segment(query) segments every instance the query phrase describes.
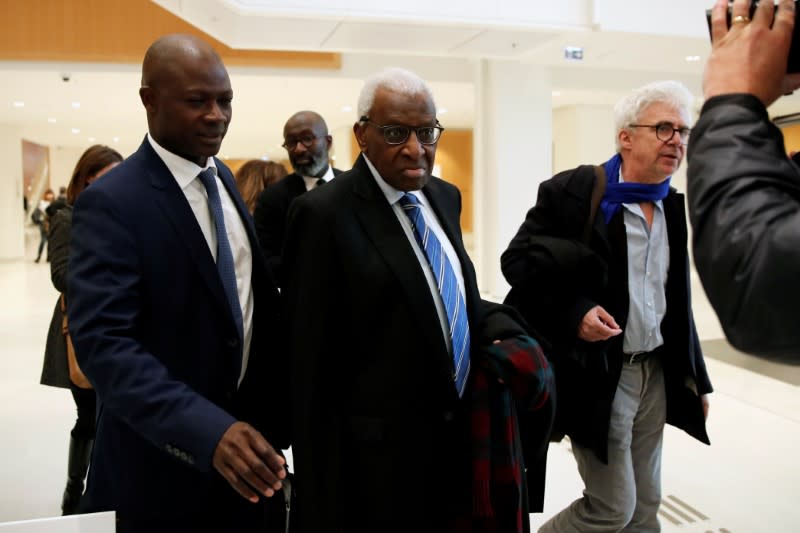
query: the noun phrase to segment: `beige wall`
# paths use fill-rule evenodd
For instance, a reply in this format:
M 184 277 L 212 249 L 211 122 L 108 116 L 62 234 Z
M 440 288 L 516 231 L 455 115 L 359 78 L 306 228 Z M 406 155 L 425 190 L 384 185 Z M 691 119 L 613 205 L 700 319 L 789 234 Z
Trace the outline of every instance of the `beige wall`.
M 784 141 L 787 153 L 796 151 L 800 151 L 800 124 L 794 124 L 781 128 L 784 136 Z
M 50 149 L 51 173 L 51 188 L 57 193 L 60 186 L 67 186 L 78 160 L 88 146 L 84 147 L 65 147 L 57 146 Z M 121 154 L 124 156 L 130 155 L 128 154 Z
M 341 57 L 339 53 L 244 50 L 233 49 L 212 38 L 149 0 L 26 0 L 22 1 L 0 0 L 4 13 L 0 20 L 0 59 L 9 60 L 141 63 L 143 51 L 159 36 L 170 33 L 188 33 L 202 37 L 212 43 L 227 65 L 267 66 L 285 68 L 340 69 Z

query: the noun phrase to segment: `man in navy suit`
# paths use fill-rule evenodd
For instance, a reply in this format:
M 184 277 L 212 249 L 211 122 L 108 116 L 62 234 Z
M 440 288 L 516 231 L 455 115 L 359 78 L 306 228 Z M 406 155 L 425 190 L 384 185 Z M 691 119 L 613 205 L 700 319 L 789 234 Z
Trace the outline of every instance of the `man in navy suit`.
M 97 433 L 88 480 L 85 512 L 116 510 L 119 532 L 204 531 L 258 531 L 263 525 L 268 499 L 283 487 L 284 460 L 275 449 L 289 445 L 281 400 L 287 396 L 279 294 L 260 253 L 252 226 L 229 169 L 215 158 L 231 119 L 232 89 L 222 60 L 206 42 L 189 35 L 167 35 L 151 45 L 144 58 L 140 96 L 146 110 L 149 132 L 138 151 L 82 194 L 74 210 L 69 286 L 69 321 L 79 363 L 98 393 Z
M 290 117 L 284 127 L 284 145 L 294 172 L 278 182 L 266 188 L 258 198 L 253 216 L 258 238 L 269 265 L 280 284 L 283 278 L 281 255 L 285 237 L 287 216 L 291 202 L 297 197 L 334 179 L 341 171 L 332 167 L 329 163 L 329 151 L 333 142 L 324 119 L 315 111 L 299 111 Z

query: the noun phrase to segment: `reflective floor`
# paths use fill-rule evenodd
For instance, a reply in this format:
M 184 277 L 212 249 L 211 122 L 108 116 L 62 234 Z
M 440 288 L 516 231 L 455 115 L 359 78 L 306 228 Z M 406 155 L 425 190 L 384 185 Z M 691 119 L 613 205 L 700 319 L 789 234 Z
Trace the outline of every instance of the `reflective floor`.
M 722 340 L 705 340 L 704 345 L 709 371 L 717 392 L 712 396 L 709 429 L 712 447 L 706 447 L 670 427 L 665 436 L 663 476 L 664 499 L 660 514 L 664 532 L 795 533 L 800 530 L 800 454 L 797 449 L 800 442 L 800 373 L 797 369 L 765 364 L 733 352 Z M 34 264 L 36 234 L 30 233 L 27 261 L 0 264 L 0 426 L 4 432 L 0 444 L 0 522 L 58 515 L 65 477 L 68 433 L 74 421 L 74 409 L 69 391 L 39 385 L 46 331 L 57 296 L 50 282 L 48 263 Z M 567 440 L 551 448 L 545 513 L 531 516 L 533 529 L 581 494 L 581 484 Z M 697 316 L 701 337 L 720 336 L 712 317 Z

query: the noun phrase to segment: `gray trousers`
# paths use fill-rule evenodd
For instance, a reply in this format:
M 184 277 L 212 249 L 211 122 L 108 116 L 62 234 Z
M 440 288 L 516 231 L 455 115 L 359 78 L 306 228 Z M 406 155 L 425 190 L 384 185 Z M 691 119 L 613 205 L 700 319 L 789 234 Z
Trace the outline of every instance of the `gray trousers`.
M 640 363 L 624 363 L 620 379 L 612 405 L 608 441 L 608 465 L 601 462 L 592 450 L 573 443 L 572 448 L 585 488 L 583 496 L 549 520 L 539 529 L 539 533 L 600 533 L 625 532 L 648 533 L 661 531 L 657 513 L 661 498 L 661 457 L 666 410 L 666 399 L 662 366 L 657 356 Z

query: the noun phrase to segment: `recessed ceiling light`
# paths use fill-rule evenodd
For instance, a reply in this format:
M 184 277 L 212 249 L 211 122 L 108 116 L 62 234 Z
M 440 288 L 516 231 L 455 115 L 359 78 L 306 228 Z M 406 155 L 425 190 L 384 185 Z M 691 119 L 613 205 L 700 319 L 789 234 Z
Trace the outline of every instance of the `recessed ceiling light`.
M 47 119 L 48 123 L 56 123 L 58 119 L 54 118 L 51 117 Z
M 21 108 L 25 106 L 25 103 L 22 101 L 14 101 L 13 104 L 14 107 Z
M 96 138 L 95 140 L 95 137 L 89 137 L 88 140 L 90 142 L 95 142 Z
M 551 94 L 552 94 L 553 97 L 557 97 L 561 95 L 561 92 L 557 90 L 553 90 Z
M 72 128 L 71 130 L 73 134 L 77 134 L 80 133 L 80 129 L 78 128 Z
M 351 112 L 352 111 L 352 107 L 350 106 L 343 106 L 341 109 L 342 112 L 347 113 Z
M 81 103 L 77 101 L 73 101 L 71 105 L 73 109 L 78 109 L 81 107 Z
M 118 137 L 113 137 L 113 142 L 117 143 L 118 141 L 119 143 L 120 138 Z
M 689 55 L 691 56 L 686 56 L 685 59 L 688 62 L 696 62 L 700 61 L 701 57 L 698 55 Z
M 437 112 L 437 114 L 442 115 L 442 114 L 446 114 L 448 111 L 448 109 L 446 108 L 440 108 Z

